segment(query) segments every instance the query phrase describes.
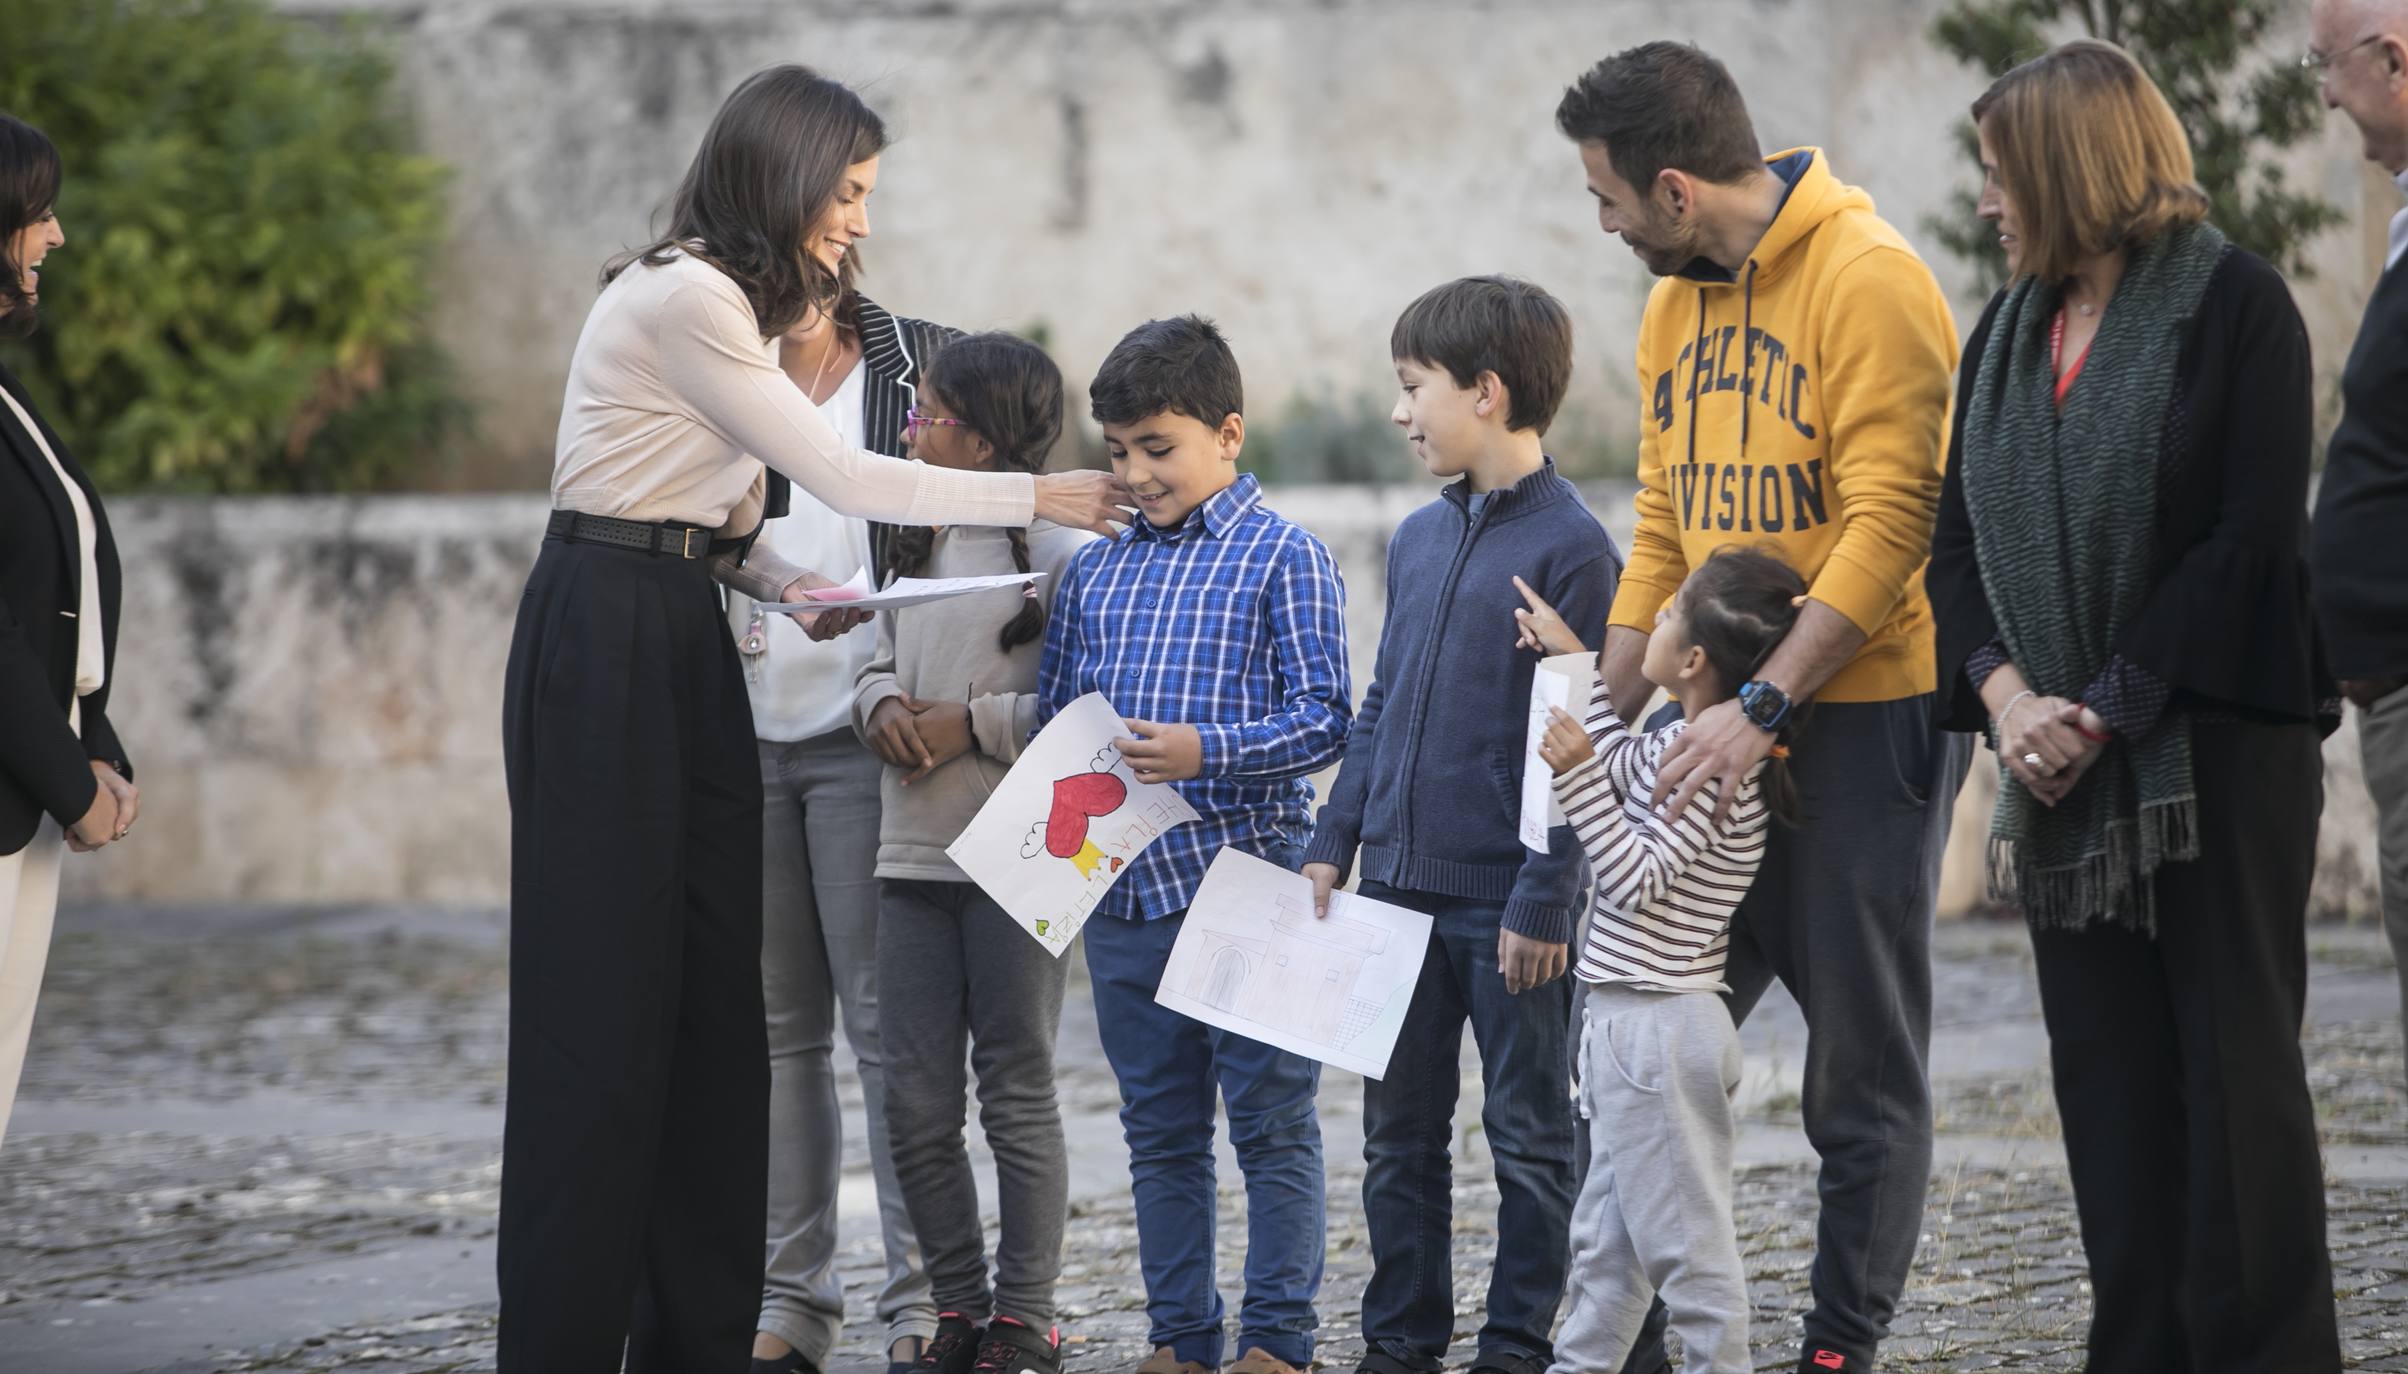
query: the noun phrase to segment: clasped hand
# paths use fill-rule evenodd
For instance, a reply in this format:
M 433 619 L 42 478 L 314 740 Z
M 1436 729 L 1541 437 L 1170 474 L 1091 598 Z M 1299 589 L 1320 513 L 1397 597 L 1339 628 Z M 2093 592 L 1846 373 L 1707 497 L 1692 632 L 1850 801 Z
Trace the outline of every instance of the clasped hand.
M 923 702 L 905 693 L 882 699 L 872 711 L 865 733 L 868 745 L 883 762 L 908 771 L 900 781 L 905 787 L 923 778 L 937 768 L 969 752 L 974 742 L 966 703 L 949 701 Z
M 69 828 L 67 838 L 70 851 L 81 854 L 92 852 L 128 835 L 138 815 L 140 803 L 138 788 L 103 761 L 91 760 L 98 787 L 95 797 L 85 815 Z
M 2106 723 L 2087 706 L 2058 697 L 2033 695 L 2016 700 L 1996 723 L 1999 753 L 2011 774 L 2042 804 L 2052 808 L 2071 792 L 2086 771 L 2104 751 L 2107 740 Z

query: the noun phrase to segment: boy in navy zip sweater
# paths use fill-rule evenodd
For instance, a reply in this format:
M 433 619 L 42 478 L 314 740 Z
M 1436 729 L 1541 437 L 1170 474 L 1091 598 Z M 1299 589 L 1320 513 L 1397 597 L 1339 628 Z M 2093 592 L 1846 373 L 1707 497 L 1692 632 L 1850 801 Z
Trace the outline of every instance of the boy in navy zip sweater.
M 1386 1078 L 1365 1083 L 1365 1206 L 1375 1269 L 1363 1299 L 1364 1374 L 1437 1374 L 1454 1328 L 1450 1156 L 1462 1029 L 1468 1021 L 1483 1062 L 1483 1120 L 1500 1187 L 1499 1247 L 1473 1371 L 1542 1374 L 1552 1358 L 1550 1331 L 1563 1295 L 1575 1185 L 1569 1051 L 1570 986 L 1565 974 L 1582 860 L 1568 826 L 1555 827 L 1546 854 L 1525 849 L 1519 837 L 1520 788 L 1533 657 L 1515 650 L 1516 576 L 1541 589 L 1579 634 L 1602 635 L 1622 561 L 1609 536 L 1544 454 L 1541 437 L 1565 393 L 1571 369 L 1572 329 L 1563 306 L 1534 284 L 1480 276 L 1438 286 L 1410 305 L 1391 332 L 1401 396 L 1392 416 L 1432 475 L 1458 479 L 1401 524 L 1388 550 L 1387 605 L 1374 677 L 1306 857 L 1319 913 L 1360 852 L 1362 894 L 1432 915 L 1431 945 Z

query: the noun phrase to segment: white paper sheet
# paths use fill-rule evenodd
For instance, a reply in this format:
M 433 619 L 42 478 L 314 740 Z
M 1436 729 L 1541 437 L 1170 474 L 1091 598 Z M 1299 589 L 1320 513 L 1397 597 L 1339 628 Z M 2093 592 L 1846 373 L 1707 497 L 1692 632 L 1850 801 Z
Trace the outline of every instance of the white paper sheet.
M 1372 1078 L 1383 1078 L 1418 979 L 1433 923 L 1427 915 L 1341 891 L 1333 892 L 1328 917 L 1315 918 L 1310 880 L 1240 850 L 1225 847 L 1215 858 L 1185 918 L 1154 999 L 1159 1004 L 1211 1025 Z
M 1037 734 L 964 831 L 945 852 L 1014 919 L 1057 956 L 1067 950 L 1102 895 L 1153 840 L 1172 827 L 1198 818 L 1172 786 L 1138 782 L 1112 741 L 1129 737 L 1122 715 L 1099 693 L 1090 693 L 1069 704 Z
M 1551 769 L 1541 758 L 1538 750 L 1549 725 L 1551 708 L 1560 708 L 1580 719 L 1595 686 L 1595 655 L 1585 651 L 1542 659 L 1533 675 L 1521 796 L 1521 842 L 1542 854 L 1549 850 L 1549 830 L 1566 819 L 1553 795 Z
M 758 608 L 770 612 L 817 611 L 839 606 L 851 609 L 901 609 L 991 589 L 1027 586 L 1046 575 L 1043 571 L 985 576 L 935 579 L 899 578 L 885 590 L 872 590 L 866 569 L 838 587 L 817 589 L 807 601 L 796 603 L 770 603 Z

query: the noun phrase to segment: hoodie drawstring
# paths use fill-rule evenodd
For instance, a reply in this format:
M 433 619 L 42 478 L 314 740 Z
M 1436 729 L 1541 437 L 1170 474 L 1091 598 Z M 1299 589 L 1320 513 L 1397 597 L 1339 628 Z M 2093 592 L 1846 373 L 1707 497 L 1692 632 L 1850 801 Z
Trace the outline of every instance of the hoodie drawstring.
M 1754 401 L 1753 392 L 1752 299 L 1757 263 L 1751 258 L 1743 283 L 1743 319 L 1740 340 L 1743 350 L 1740 457 L 1746 456 Z M 1698 288 L 1698 326 L 1692 353 L 1692 383 L 1689 389 L 1690 411 L 1687 444 L 1689 462 L 1695 464 L 1698 421 L 1699 393 L 1707 388 L 1696 384 L 1699 377 L 1707 377 L 1704 352 L 1709 334 L 1707 327 L 1708 301 L 1705 288 Z
M 1708 311 L 1706 291 L 1702 286 L 1698 290 L 1698 318 L 1697 331 L 1691 356 L 1691 379 L 1688 389 L 1690 408 L 1687 442 L 1687 460 L 1692 465 L 1696 463 L 1697 421 L 1700 392 L 1705 389 L 1698 383 L 1706 377 L 1704 353 L 1707 337 L 1706 323 Z
M 1743 346 L 1742 407 L 1742 429 L 1739 454 L 1744 459 L 1747 449 L 1754 398 L 1752 384 L 1752 291 L 1757 269 L 1757 263 L 1751 258 L 1748 264 L 1743 293 L 1743 322 L 1740 342 Z

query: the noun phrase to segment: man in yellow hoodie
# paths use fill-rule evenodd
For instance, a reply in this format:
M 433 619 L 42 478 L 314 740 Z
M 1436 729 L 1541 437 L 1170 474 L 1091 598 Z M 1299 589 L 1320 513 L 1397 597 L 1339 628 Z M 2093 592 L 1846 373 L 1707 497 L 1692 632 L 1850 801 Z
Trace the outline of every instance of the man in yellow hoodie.
M 1742 1020 L 1776 975 L 1802 1006 L 1809 1029 L 1802 1101 L 1806 1132 L 1821 1158 L 1817 1252 L 1799 1370 L 1817 1374 L 1869 1371 L 1901 1294 L 1916 1244 L 1932 1152 L 1926 1056 L 1930 1015 L 1929 931 L 1951 805 L 1970 757 L 1970 739 L 1934 729 L 1932 620 L 1921 584 L 1940 486 L 1958 334 L 1931 272 L 1862 191 L 1838 181 L 1817 148 L 1763 156 L 1742 97 L 1721 63 L 1691 45 L 1656 41 L 1605 59 L 1565 91 L 1556 122 L 1577 145 L 1600 221 L 1659 278 L 1645 308 L 1637 351 L 1640 409 L 1638 524 L 1604 644 L 1603 672 L 1616 702 L 1646 699 L 1641 663 L 1655 618 L 1690 570 L 1726 544 L 1760 547 L 1789 561 L 1811 588 L 1798 622 L 1735 700 L 1701 713 L 1664 760 L 1664 803 L 1727 807 L 1748 772 L 1790 733 L 1809 697 L 1816 703 L 1789 762 L 1801 798 L 1795 823 L 1777 827 L 1730 936 L 1730 1009 Z M 1660 1316 L 1640 1339 L 1629 1368 L 1661 1368 Z

